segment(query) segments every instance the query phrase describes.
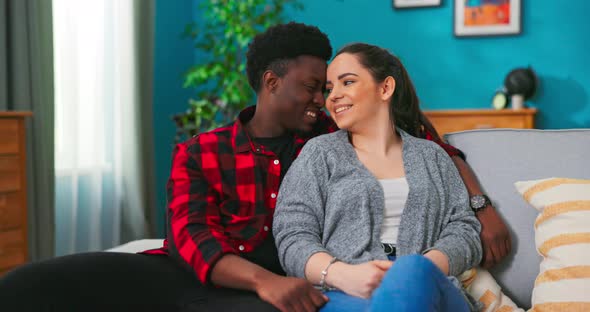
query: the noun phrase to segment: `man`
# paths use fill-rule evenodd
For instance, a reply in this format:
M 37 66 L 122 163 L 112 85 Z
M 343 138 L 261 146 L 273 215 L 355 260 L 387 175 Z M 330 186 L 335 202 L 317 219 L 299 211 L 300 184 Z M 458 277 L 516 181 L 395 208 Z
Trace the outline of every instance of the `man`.
M 174 152 L 171 174 L 168 184 L 168 235 L 163 248 L 145 253 L 152 254 L 168 254 L 196 275 L 201 283 L 249 291 L 241 294 L 246 297 L 256 294 L 264 301 L 283 311 L 314 311 L 325 303 L 326 297 L 306 281 L 285 276 L 279 262 L 271 231 L 273 214 L 280 182 L 296 155 L 310 137 L 336 130 L 335 126 L 323 112 L 326 63 L 333 52 L 327 36 L 314 27 L 296 23 L 275 26 L 255 38 L 249 47 L 247 69 L 249 83 L 257 95 L 257 104 L 241 112 L 237 120 L 227 126 L 197 136 L 177 146 Z M 261 310 L 262 306 L 247 308 L 253 310 Z

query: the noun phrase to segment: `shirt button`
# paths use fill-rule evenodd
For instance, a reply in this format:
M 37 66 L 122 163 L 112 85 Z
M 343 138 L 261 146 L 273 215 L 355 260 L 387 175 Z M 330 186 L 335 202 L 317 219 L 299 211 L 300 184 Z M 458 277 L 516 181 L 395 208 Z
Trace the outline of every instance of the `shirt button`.
M 269 229 L 269 227 L 267 226 L 265 226 L 263 227 L 264 231 L 268 231 Z
M 275 199 L 277 196 L 275 193 L 271 193 L 271 198 Z
M 242 245 L 239 245 L 238 249 L 241 251 L 242 251 L 246 248 Z
M 278 165 L 279 164 L 279 160 L 274 160 L 273 164 L 274 162 L 274 165 Z

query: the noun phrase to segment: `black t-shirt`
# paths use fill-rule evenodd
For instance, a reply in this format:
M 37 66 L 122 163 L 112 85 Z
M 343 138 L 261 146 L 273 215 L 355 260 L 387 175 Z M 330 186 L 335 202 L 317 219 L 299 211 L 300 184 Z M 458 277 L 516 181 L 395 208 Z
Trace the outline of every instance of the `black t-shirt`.
M 263 138 L 252 138 L 255 142 L 263 146 L 277 155 L 281 165 L 281 172 L 280 177 L 281 181 L 294 159 L 296 151 L 294 142 L 294 138 L 292 134 L 288 134 L 279 137 Z M 278 259 L 278 253 L 272 232 L 272 230 L 265 240 L 250 253 L 244 254 L 244 258 L 265 268 L 270 271 L 280 275 L 285 275 Z
M 286 134 L 280 137 L 260 138 L 254 138 L 253 140 L 257 143 L 263 146 L 273 152 L 278 156 L 281 166 L 281 181 L 288 169 L 292 163 L 295 157 L 296 150 L 295 149 L 294 138 L 292 134 Z

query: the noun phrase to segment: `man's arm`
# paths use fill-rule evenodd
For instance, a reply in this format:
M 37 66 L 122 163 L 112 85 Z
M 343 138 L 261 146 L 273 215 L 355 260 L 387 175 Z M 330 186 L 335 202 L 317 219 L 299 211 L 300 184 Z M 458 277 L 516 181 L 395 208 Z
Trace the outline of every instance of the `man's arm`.
M 178 144 L 174 153 L 171 174 L 168 184 L 168 198 L 170 214 L 169 238 L 170 254 L 182 264 L 190 266 L 203 284 L 210 282 L 219 286 L 247 290 L 256 292 L 262 300 L 266 301 L 283 311 L 314 311 L 325 303 L 328 298 L 304 280 L 279 276 L 245 259 L 241 258 L 231 244 L 220 222 L 219 209 L 214 193 L 203 174 L 199 157 L 200 145 L 192 146 L 190 152 L 185 144 Z
M 200 163 L 200 147 L 198 143 L 189 147 L 185 143 L 177 144 L 174 152 L 170 177 L 167 185 L 168 205 L 169 212 L 168 217 L 168 236 L 170 255 L 183 265 L 188 265 L 195 273 L 202 284 L 208 284 L 212 267 L 224 254 L 238 254 L 237 250 L 233 247 L 219 222 L 220 218 L 219 211 L 214 194 L 203 174 Z
M 481 266 L 487 268 L 494 266 L 502 260 L 511 250 L 511 238 L 507 227 L 495 209 L 492 205 L 489 205 L 475 214 L 482 225 L 480 236 L 482 242 L 483 256 Z M 470 196 L 484 194 L 475 175 L 468 164 L 460 156 L 454 156 L 452 159 L 459 172 L 462 179 L 466 186 Z

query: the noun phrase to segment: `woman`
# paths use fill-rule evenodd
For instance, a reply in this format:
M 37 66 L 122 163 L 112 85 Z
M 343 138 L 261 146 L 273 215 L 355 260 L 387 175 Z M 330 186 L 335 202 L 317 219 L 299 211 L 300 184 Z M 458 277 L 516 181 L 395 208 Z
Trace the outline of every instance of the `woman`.
M 408 134 L 413 128 L 416 117 L 404 112 L 418 112 L 418 100 L 411 82 L 402 64 L 386 50 L 366 44 L 352 44 L 340 50 L 328 68 L 326 88 L 329 93 L 325 105 L 341 130 L 309 141 L 291 167 L 280 187 L 273 229 L 281 263 L 288 274 L 304 278 L 326 289 L 330 300 L 322 311 L 380 311 L 394 309 L 398 311 L 468 311 L 471 307 L 453 277 L 478 264 L 482 255 L 479 233 L 480 225 L 470 208 L 466 189 L 451 158 L 437 144 Z

